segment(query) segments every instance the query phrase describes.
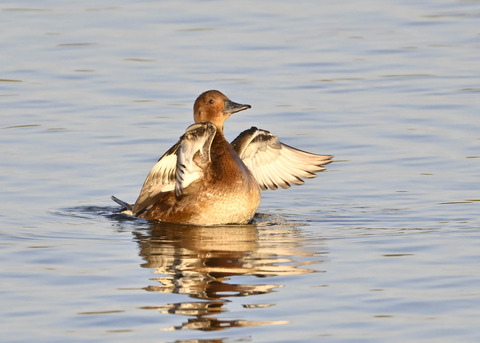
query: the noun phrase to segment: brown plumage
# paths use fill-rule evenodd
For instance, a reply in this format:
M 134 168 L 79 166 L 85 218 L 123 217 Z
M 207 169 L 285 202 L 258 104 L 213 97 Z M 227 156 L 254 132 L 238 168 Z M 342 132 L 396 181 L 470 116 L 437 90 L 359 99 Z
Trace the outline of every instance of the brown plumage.
M 302 178 L 313 178 L 315 173 L 325 169 L 323 165 L 331 162 L 332 155 L 317 155 L 293 148 L 278 141 L 277 137 L 264 130 L 253 127 L 243 132 L 230 144 L 223 135 L 223 122 L 232 114 L 251 107 L 235 103 L 217 90 L 203 92 L 194 103 L 194 124 L 189 127 L 179 141 L 162 156 L 147 177 L 135 204 L 129 205 L 113 197 L 112 198 L 126 208 L 131 215 L 168 222 L 201 225 L 240 224 L 247 223 L 253 218 L 260 201 L 260 189 L 288 188 L 292 184 L 303 184 Z

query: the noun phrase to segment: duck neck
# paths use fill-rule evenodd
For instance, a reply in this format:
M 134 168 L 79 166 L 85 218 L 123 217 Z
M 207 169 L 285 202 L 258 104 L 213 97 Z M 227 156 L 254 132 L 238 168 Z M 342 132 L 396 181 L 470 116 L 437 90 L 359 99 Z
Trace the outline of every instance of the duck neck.
M 217 134 L 219 134 L 223 136 L 223 124 L 213 124 L 216 126 Z

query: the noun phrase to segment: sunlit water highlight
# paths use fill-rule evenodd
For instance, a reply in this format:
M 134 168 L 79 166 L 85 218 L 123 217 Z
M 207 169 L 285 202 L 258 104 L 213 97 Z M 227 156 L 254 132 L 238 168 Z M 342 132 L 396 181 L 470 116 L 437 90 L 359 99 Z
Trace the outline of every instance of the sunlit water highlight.
M 480 294 L 480 114 L 479 1 L 361 2 L 274 1 L 101 2 L 24 1 L 1 4 L 2 50 L 0 57 L 0 183 L 2 206 L 0 213 L 1 298 L 0 333 L 4 342 L 134 342 L 312 342 L 321 341 L 384 342 L 479 342 Z M 229 139 L 253 125 L 271 131 L 286 143 L 313 152 L 336 155 L 328 170 L 301 187 L 265 193 L 253 225 L 205 229 L 152 223 L 122 215 L 108 197 L 112 194 L 133 202 L 154 161 L 174 143 L 192 121 L 191 106 L 198 93 L 216 87 L 236 101 L 252 104 L 252 109 L 230 117 L 224 128 Z

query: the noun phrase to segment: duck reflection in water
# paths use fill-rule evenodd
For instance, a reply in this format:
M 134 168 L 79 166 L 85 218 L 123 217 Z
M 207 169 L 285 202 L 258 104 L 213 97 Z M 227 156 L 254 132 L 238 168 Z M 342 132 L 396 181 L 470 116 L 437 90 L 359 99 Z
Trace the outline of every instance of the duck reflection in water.
M 318 254 L 309 253 L 301 251 L 301 237 L 299 238 L 298 229 L 290 225 L 247 225 L 206 227 L 185 226 L 153 222 L 150 230 L 135 233 L 140 249 L 140 255 L 146 261 L 141 267 L 153 269 L 160 276 L 151 279 L 155 284 L 146 287 L 147 291 L 155 292 L 184 294 L 199 301 L 189 301 L 163 305 L 143 307 L 145 309 L 159 310 L 163 313 L 191 316 L 187 323 L 166 330 L 193 329 L 211 331 L 234 327 L 285 324 L 285 321 L 250 321 L 242 319 L 224 320 L 213 317 L 226 310 L 231 298 L 270 293 L 274 289 L 284 285 L 266 283 L 257 285 L 256 276 L 261 278 L 282 275 L 290 275 L 310 273 L 317 270 L 304 268 L 304 265 L 321 262 L 317 260 L 305 262 L 296 261 L 295 258 L 313 257 L 318 258 Z M 274 306 L 274 304 L 253 304 L 243 303 L 243 308 L 257 308 Z M 244 283 L 230 283 L 231 277 L 243 276 Z

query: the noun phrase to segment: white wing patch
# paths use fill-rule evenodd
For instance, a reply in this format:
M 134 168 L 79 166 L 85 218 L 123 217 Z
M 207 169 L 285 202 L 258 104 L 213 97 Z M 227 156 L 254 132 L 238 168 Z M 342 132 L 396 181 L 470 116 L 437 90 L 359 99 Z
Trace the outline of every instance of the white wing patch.
M 305 182 L 300 178 L 312 178 L 316 176 L 316 172 L 322 171 L 326 169 L 323 165 L 330 163 L 333 156 L 327 155 L 319 155 L 303 151 L 281 143 L 276 136 L 267 131 L 253 127 L 241 133 L 231 144 L 254 176 L 262 190 L 282 188 L 289 188 L 291 184 L 295 184 L 299 185 Z
M 210 162 L 210 146 L 216 132 L 216 127 L 209 123 L 201 123 L 190 126 L 181 140 L 177 152 L 177 156 L 175 178 L 175 193 L 177 198 L 181 197 L 184 189 L 194 181 L 203 176 L 203 169 L 206 163 Z
M 186 132 L 175 145 L 170 148 L 159 160 L 154 166 L 147 177 L 140 192 L 139 196 L 133 207 L 132 212 L 137 215 L 155 202 L 157 197 L 160 193 L 169 192 L 174 190 L 177 198 L 181 197 L 185 188 L 194 181 L 203 175 L 202 168 L 206 162 L 210 162 L 210 146 L 216 132 L 215 125 L 205 122 L 204 123 L 194 124 L 187 128 Z

